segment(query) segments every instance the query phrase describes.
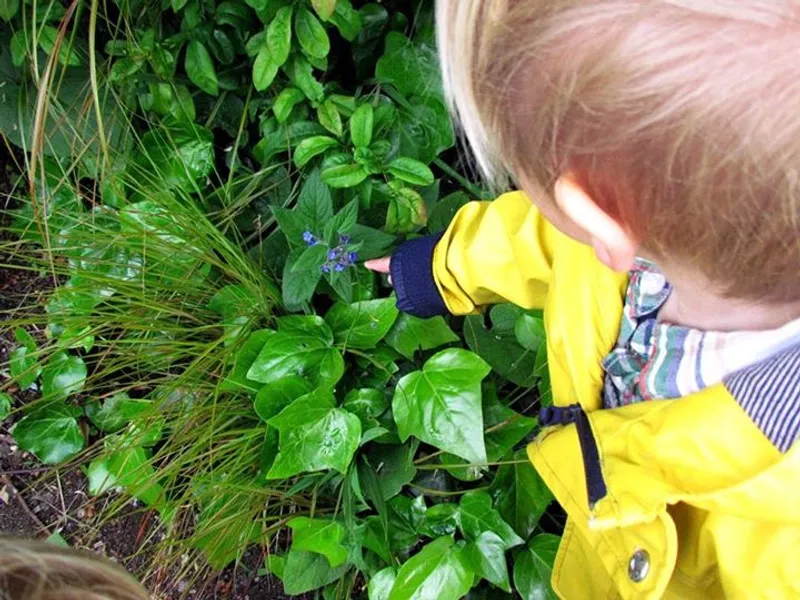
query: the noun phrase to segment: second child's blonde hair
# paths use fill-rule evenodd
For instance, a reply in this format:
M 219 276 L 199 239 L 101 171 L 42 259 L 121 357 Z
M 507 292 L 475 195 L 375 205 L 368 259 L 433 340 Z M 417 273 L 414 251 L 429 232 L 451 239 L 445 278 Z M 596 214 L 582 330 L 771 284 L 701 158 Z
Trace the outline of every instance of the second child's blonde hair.
M 483 172 L 496 181 L 511 173 L 513 178 L 549 190 L 560 174 L 571 173 L 605 211 L 616 218 L 656 257 L 697 268 L 729 296 L 763 302 L 800 301 L 800 6 L 797 0 L 438 0 L 437 13 L 439 45 L 446 92 Z

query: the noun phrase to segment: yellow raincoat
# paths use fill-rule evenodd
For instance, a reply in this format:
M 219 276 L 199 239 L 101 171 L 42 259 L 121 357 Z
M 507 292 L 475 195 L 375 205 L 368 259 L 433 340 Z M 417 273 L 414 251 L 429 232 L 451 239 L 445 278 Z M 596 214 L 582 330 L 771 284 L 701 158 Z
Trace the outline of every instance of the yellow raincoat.
M 432 276 L 445 305 L 453 314 L 473 313 L 479 306 L 506 301 L 525 307 L 544 309 L 550 375 L 555 406 L 581 405 L 590 426 L 592 447 L 583 451 L 576 423 L 547 428 L 528 448 L 529 458 L 569 515 L 551 580 L 559 596 L 570 599 L 621 598 L 800 598 L 800 444 L 795 443 L 785 454 L 778 450 L 754 423 L 723 383 L 681 399 L 644 402 L 611 410 L 602 410 L 602 360 L 613 347 L 619 332 L 627 276 L 613 272 L 597 260 L 592 249 L 566 237 L 549 224 L 522 193 L 509 193 L 490 203 L 476 201 L 463 207 L 433 251 Z M 585 451 L 594 455 L 604 489 L 589 508 Z

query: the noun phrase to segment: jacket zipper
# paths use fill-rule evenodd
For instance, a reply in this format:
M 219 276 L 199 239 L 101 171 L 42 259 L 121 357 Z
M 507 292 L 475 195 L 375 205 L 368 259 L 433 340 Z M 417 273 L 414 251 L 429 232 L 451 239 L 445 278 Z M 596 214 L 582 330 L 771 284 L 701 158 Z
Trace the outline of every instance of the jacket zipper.
M 607 495 L 607 488 L 602 472 L 597 445 L 586 413 L 578 403 L 564 407 L 551 406 L 542 408 L 539 415 L 539 421 L 542 426 L 563 425 L 575 423 L 577 430 L 583 460 L 589 509 L 593 511 L 595 504 Z

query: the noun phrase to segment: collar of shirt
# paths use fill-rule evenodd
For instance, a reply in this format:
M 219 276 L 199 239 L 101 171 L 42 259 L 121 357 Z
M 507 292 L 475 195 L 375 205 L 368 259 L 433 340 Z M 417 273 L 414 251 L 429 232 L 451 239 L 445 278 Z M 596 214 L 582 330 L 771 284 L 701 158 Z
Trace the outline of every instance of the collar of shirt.
M 657 322 L 658 312 L 670 295 L 672 288 L 656 265 L 643 259 L 637 259 L 630 273 L 619 336 L 616 345 L 602 363 L 605 372 L 604 403 L 607 408 L 653 399 L 667 399 L 685 396 L 717 383 L 730 374 L 759 362 L 800 342 L 800 318 L 774 330 L 725 332 L 707 331 Z

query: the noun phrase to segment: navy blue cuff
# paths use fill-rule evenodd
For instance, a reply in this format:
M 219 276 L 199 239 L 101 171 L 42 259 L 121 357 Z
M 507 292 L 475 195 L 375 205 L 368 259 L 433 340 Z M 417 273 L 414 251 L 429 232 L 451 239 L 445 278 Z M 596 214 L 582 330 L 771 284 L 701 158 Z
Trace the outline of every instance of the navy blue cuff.
M 435 246 L 441 238 L 442 234 L 410 240 L 401 245 L 392 256 L 391 263 L 391 271 L 392 283 L 396 292 L 398 309 L 418 317 L 426 318 L 449 313 L 437 287 L 433 275 L 433 255 Z

